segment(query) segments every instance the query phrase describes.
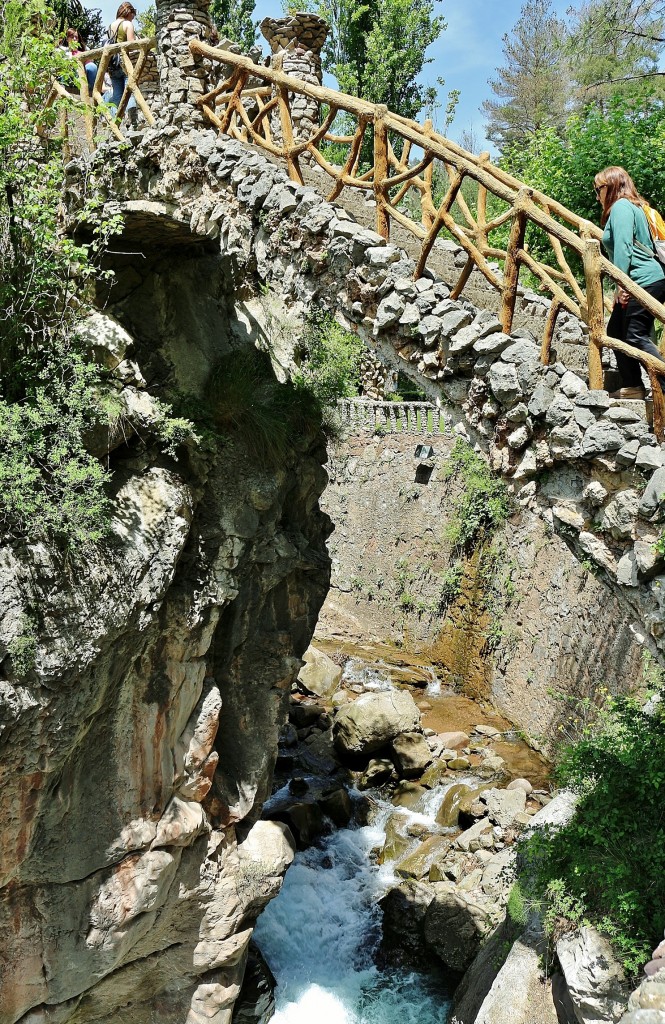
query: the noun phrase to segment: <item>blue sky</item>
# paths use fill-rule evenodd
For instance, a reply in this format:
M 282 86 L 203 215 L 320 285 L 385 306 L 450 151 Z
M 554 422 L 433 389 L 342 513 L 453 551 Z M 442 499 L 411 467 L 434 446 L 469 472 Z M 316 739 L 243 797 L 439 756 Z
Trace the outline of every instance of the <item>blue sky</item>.
M 425 68 L 424 81 L 435 82 L 439 76 L 445 79 L 445 91 L 459 89 L 461 94 L 455 118 L 448 135 L 456 141 L 463 130 L 473 127 L 482 148 L 484 143 L 484 122 L 479 110 L 482 101 L 491 95 L 487 80 L 494 75 L 496 67 L 502 64 L 502 36 L 511 30 L 519 16 L 522 0 L 437 0 L 436 13 L 442 13 L 449 27 L 430 49 L 429 54 L 434 61 Z M 267 16 L 282 15 L 281 0 L 257 0 L 255 15 L 258 21 Z M 106 21 L 111 20 L 120 0 L 97 0 Z M 564 14 L 571 0 L 554 0 L 553 7 L 560 16 Z M 141 11 L 141 0 L 134 0 Z

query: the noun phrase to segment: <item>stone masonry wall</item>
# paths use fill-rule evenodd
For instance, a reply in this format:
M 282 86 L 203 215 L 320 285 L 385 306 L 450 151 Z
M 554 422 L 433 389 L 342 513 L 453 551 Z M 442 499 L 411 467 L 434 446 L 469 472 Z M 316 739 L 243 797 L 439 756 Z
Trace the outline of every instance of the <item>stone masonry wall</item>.
M 491 701 L 542 746 L 548 748 L 566 711 L 557 695 L 590 696 L 602 685 L 617 693 L 641 678 L 641 624 L 614 588 L 582 562 L 528 503 L 517 504 L 514 516 L 494 540 L 501 554 L 496 569 L 497 592 L 484 612 L 486 593 L 475 591 L 472 579 L 464 580 L 458 597 L 447 605 L 441 601 L 442 584 L 451 563 L 451 546 L 445 534 L 461 484 L 445 479 L 444 467 L 457 437 L 450 421 L 440 434 L 404 431 L 378 436 L 351 428 L 331 452 L 329 464 L 330 483 L 321 501 L 336 527 L 328 542 L 332 565 L 331 587 L 317 623 L 317 636 L 330 640 L 387 643 L 423 655 L 435 663 L 442 682 Z M 434 456 L 423 465 L 414 455 L 416 445 L 423 442 L 434 447 Z M 432 467 L 429 479 L 420 469 Z

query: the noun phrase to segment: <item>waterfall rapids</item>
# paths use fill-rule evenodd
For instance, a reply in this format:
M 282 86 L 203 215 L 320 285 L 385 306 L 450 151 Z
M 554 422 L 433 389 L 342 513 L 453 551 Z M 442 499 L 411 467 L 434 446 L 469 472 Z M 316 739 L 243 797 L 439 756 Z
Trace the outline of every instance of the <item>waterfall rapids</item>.
M 375 962 L 381 936 L 381 914 L 377 901 L 395 882 L 392 864 L 375 865 L 369 853 L 383 844 L 387 819 L 396 808 L 381 801 L 379 814 L 370 826 L 337 830 L 316 846 L 298 854 L 287 874 L 280 894 L 259 917 L 254 937 L 277 979 L 275 1024 L 445 1024 L 450 1006 L 441 982 L 422 972 L 391 968 L 383 972 Z M 403 812 L 416 821 L 430 820 L 438 807 L 427 806 L 422 814 Z M 440 787 L 435 804 L 439 805 L 446 787 Z

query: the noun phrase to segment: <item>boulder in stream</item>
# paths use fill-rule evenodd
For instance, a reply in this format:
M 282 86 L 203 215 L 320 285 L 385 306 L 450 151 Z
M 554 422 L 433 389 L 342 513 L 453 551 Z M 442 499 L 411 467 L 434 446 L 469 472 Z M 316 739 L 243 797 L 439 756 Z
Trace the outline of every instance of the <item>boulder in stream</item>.
M 394 873 L 399 877 L 421 879 L 428 875 L 433 864 L 445 859 L 451 847 L 451 841 L 446 837 L 433 835 L 424 840 L 416 849 L 399 862 Z
M 424 952 L 424 925 L 427 909 L 434 896 L 433 888 L 429 885 L 413 879 L 407 879 L 392 889 L 378 902 L 383 916 L 382 926 L 384 947 L 389 951 L 397 951 L 402 954 L 420 959 Z
M 305 652 L 302 659 L 305 663 L 298 674 L 298 683 L 301 689 L 309 693 L 323 698 L 329 696 L 338 689 L 342 675 L 342 668 L 336 664 L 326 655 L 311 645 Z
M 486 803 L 490 819 L 494 824 L 504 827 L 514 824 L 518 817 L 524 813 L 526 805 L 526 792 L 522 789 L 511 790 L 491 789 L 482 794 L 481 800 Z
M 400 734 L 392 741 L 391 748 L 396 767 L 401 777 L 407 779 L 418 778 L 432 761 L 432 754 L 426 738 L 421 732 L 405 732 Z
M 465 971 L 476 955 L 484 937 L 491 928 L 492 922 L 488 911 L 450 883 L 436 883 L 433 887 L 435 894 L 426 911 L 424 923 L 424 934 L 426 944 L 448 968 L 457 971 Z
M 333 729 L 334 740 L 338 750 L 343 754 L 356 759 L 370 754 L 386 746 L 401 733 L 417 731 L 420 721 L 420 713 L 410 693 L 405 690 L 389 690 L 378 693 L 367 693 L 360 696 L 353 704 L 345 706 L 338 711 Z
M 462 799 L 473 792 L 472 788 L 468 785 L 460 783 L 450 787 L 446 792 L 436 817 L 437 824 L 446 827 L 456 827 L 458 824 L 460 805 Z

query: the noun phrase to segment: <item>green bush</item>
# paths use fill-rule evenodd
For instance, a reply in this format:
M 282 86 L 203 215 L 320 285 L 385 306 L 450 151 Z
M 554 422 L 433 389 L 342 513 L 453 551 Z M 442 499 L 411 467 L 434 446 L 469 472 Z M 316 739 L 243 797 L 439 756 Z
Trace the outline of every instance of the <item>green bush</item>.
M 242 433 L 246 445 L 256 459 L 266 465 L 278 465 L 283 463 L 298 441 L 321 425 L 321 404 L 318 396 L 307 386 L 303 379 L 281 383 L 276 379 L 270 358 L 267 354 L 252 347 L 227 353 L 214 368 L 207 383 L 206 396 L 213 424 L 224 435 Z
M 458 437 L 443 470 L 443 480 L 457 478 L 461 484 L 460 491 L 453 504 L 452 513 L 445 536 L 454 546 L 469 551 L 503 524 L 512 511 L 510 497 L 502 480 L 494 476 L 485 462 L 464 439 Z
M 358 395 L 360 381 L 360 364 L 364 346 L 360 338 L 337 323 L 331 315 L 322 311 L 313 311 L 308 318 L 305 328 L 301 356 L 300 372 L 295 375 L 295 383 L 311 392 L 322 407 L 332 407 L 338 399 Z
M 44 353 L 44 363 L 34 383 L 28 386 L 25 399 L 20 402 L 0 401 L 0 525 L 7 531 L 30 538 L 47 536 L 64 537 L 70 542 L 81 543 L 97 540 L 105 533 L 109 503 L 103 487 L 109 475 L 98 460 L 87 452 L 84 445 L 85 436 L 98 418 L 98 372 L 77 351 L 57 349 Z
M 562 749 L 556 773 L 558 783 L 579 793 L 579 802 L 572 821 L 557 832 L 542 830 L 520 846 L 520 881 L 526 894 L 543 908 L 548 932 L 555 936 L 558 929 L 589 922 L 608 938 L 627 972 L 635 974 L 649 958 L 665 927 L 665 818 L 662 811 L 665 792 L 665 716 L 661 702 L 646 707 L 637 697 L 607 697 L 598 718 L 583 728 L 581 738 Z M 665 697 L 661 684 L 658 697 Z

